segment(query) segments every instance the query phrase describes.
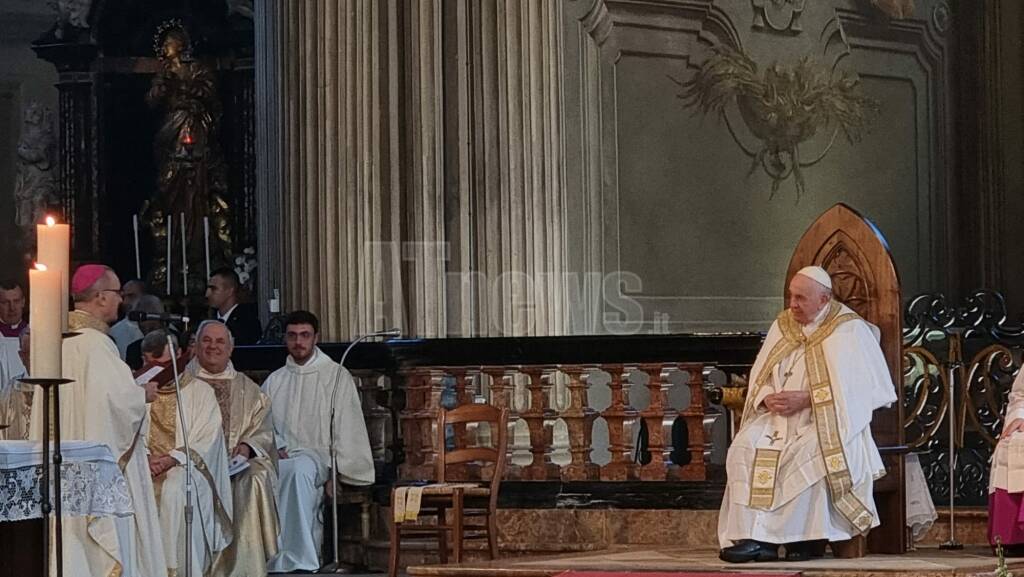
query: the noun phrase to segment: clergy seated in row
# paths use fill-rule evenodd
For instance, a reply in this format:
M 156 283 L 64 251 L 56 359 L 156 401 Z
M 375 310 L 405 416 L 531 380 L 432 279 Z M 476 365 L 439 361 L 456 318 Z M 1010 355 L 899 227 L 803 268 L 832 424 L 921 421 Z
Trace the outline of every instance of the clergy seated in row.
M 27 364 L 23 364 L 19 353 L 21 333 L 26 329 L 27 325 L 24 319 L 26 300 L 24 291 L 18 282 L 11 280 L 0 280 L 0 367 L 6 366 L 8 371 L 12 373 L 22 372 Z
M 327 485 L 334 491 L 331 481 L 332 417 L 337 482 L 352 485 L 371 485 L 375 478 L 373 461 L 358 391 L 352 376 L 318 348 L 319 320 L 309 311 L 295 311 L 286 318 L 284 339 L 289 354 L 285 366 L 271 374 L 262 387 L 271 400 L 279 461 L 278 505 L 282 528 L 279 554 L 271 561 L 270 570 L 276 572 L 313 571 L 320 567 L 319 554 L 323 540 L 323 517 L 321 513 Z
M 838 542 L 864 535 L 880 523 L 873 498 L 873 482 L 886 473 L 869 427 L 873 411 L 896 401 L 895 388 L 872 326 L 843 304 L 833 299 L 829 274 L 818 266 L 799 270 L 790 283 L 788 308 L 773 323 L 751 370 L 750 386 L 739 430 L 728 452 L 726 466 L 728 479 L 717 526 L 723 561 L 731 562 L 777 560 L 780 546 L 785 546 L 785 560 L 799 561 L 823 553 L 825 541 Z
M 5 359 L 0 356 L 0 440 L 28 440 L 32 401 L 35 386 L 20 381 L 28 375 L 25 367 L 29 366 L 30 350 L 30 332 L 27 328 L 21 332 L 19 354 L 21 362 L 17 367 L 11 367 Z
M 244 577 L 266 575 L 267 562 L 278 553 L 279 522 L 275 494 L 277 482 L 277 452 L 274 437 L 269 397 L 247 376 L 235 370 L 230 360 L 234 345 L 231 333 L 223 322 L 208 319 L 199 325 L 196 335 L 196 357 L 188 364 L 188 373 L 212 386 L 221 412 L 222 423 L 231 467 L 232 513 L 232 541 L 228 547 L 215 556 L 210 574 L 215 577 Z
M 156 398 L 149 406 L 150 426 L 147 439 L 149 462 L 158 510 L 169 577 L 185 575 L 186 551 L 186 538 L 191 540 L 191 574 L 198 577 L 207 573 L 215 555 L 226 549 L 232 538 L 232 495 L 228 467 L 228 458 L 220 411 L 214 391 L 209 384 L 187 373 L 180 377 L 181 413 L 185 421 L 188 438 L 187 455 L 171 366 L 171 355 L 166 332 L 158 330 L 147 334 L 142 343 L 143 350 L 150 361 L 139 371 L 148 375 L 150 369 L 160 370 Z M 184 515 L 187 484 L 186 465 L 190 468 L 193 491 L 193 518 L 190 538 Z
M 90 264 L 79 267 L 72 277 L 70 287 L 75 309 L 69 316 L 69 328 L 79 334 L 63 341 L 63 376 L 73 381 L 59 388 L 61 439 L 99 442 L 107 446 L 123 472 L 135 515 L 128 517 L 71 517 L 63 520 L 64 576 L 87 577 L 117 575 L 124 577 L 167 576 L 158 516 L 146 451 L 147 402 L 155 398 L 155 385 L 138 386 L 129 368 L 120 358 L 115 344 L 108 336 L 108 324 L 117 318 L 121 286 L 117 275 L 108 267 Z M 34 395 L 30 425 L 30 439 L 42 442 L 42 395 Z
M 1018 373 L 1013 383 L 1003 421 L 1003 427 L 992 458 L 989 486 L 989 520 L 988 537 L 993 549 L 998 543 L 1002 545 L 1007 556 L 1024 557 L 1024 369 Z

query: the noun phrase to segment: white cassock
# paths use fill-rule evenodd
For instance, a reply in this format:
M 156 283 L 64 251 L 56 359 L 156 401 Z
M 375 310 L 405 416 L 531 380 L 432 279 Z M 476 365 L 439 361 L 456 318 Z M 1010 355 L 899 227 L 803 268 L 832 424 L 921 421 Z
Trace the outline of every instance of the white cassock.
M 144 335 L 139 327 L 137 322 L 129 320 L 125 317 L 110 327 L 109 336 L 114 339 L 120 356 L 122 360 L 126 358 L 126 352 L 128 347 L 133 343 L 143 338 Z
M 187 425 L 191 462 L 193 517 L 191 540 L 192 546 L 192 575 L 198 577 L 207 571 L 215 554 L 226 548 L 232 539 L 232 497 L 226 448 L 219 405 L 212 388 L 206 383 L 187 374 L 181 377 L 181 398 L 185 421 Z M 186 460 L 184 443 L 173 384 L 169 388 L 160 390 L 157 399 L 149 407 L 151 424 L 148 445 L 151 455 L 171 455 L 179 464 L 154 481 L 164 543 L 164 551 L 170 575 L 184 576 L 186 528 L 183 514 L 186 501 Z
M 0 372 L 5 366 L 9 376 L 24 373 L 26 369 L 23 364 L 19 354 L 20 348 L 20 336 L 9 336 L 0 331 Z M 5 325 L 8 334 L 20 333 L 15 326 Z
M 270 572 L 286 572 L 318 569 L 323 533 L 322 509 L 324 494 L 323 487 L 330 478 L 330 444 L 332 393 L 334 399 L 336 455 L 339 481 L 354 485 L 369 485 L 374 482 L 375 471 L 359 395 L 351 375 L 317 348 L 305 364 L 299 365 L 289 356 L 285 366 L 271 374 L 263 384 L 264 393 L 270 396 L 275 436 L 278 447 L 286 450 L 290 458 L 279 460 L 278 506 L 281 525 L 280 552 L 269 564 Z
M 69 316 L 69 328 L 79 334 L 63 341 L 63 376 L 74 381 L 60 387 L 61 440 L 88 440 L 106 444 L 122 470 L 132 499 L 134 516 L 121 518 L 66 518 L 63 523 L 64 559 L 64 575 L 71 577 L 106 576 L 119 569 L 122 577 L 167 576 L 158 517 L 148 463 L 144 436 L 148 423 L 144 389 L 136 385 L 130 369 L 119 357 L 114 342 L 106 335 L 107 325 L 88 313 L 73 311 Z M 42 395 L 33 395 L 30 435 L 31 440 L 42 440 Z
M 834 301 L 809 326 L 798 326 L 787 309 L 775 320 L 751 371 L 750 388 L 742 424 L 727 454 L 727 482 L 718 524 L 719 543 L 723 549 L 747 538 L 777 544 L 822 539 L 840 542 L 865 533 L 879 523 L 872 493 L 874 481 L 886 473 L 869 426 L 873 411 L 898 400 L 886 362 L 869 324 L 844 305 Z M 769 412 L 762 403 L 767 394 L 783 391 L 810 391 L 813 407 L 786 418 Z M 842 490 L 843 482 L 853 490 Z

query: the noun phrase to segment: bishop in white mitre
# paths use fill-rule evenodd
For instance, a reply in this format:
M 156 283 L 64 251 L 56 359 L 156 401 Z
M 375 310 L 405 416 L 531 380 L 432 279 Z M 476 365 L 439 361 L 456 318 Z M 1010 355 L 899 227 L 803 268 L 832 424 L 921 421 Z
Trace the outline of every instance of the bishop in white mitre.
M 282 528 L 279 554 L 269 563 L 270 572 L 314 571 L 320 566 L 319 558 L 323 537 L 322 505 L 332 466 L 331 453 L 332 412 L 334 419 L 334 455 L 337 463 L 338 481 L 352 485 L 371 485 L 375 477 L 374 465 L 358 392 L 352 376 L 318 348 L 319 320 L 309 311 L 295 311 L 286 318 L 284 339 L 289 353 L 285 366 L 271 374 L 262 386 L 271 400 L 274 430 L 279 454 L 278 509 Z
M 185 575 L 186 539 L 191 541 L 191 575 L 199 577 L 209 569 L 216 554 L 224 550 L 232 540 L 232 497 L 228 466 L 228 459 L 219 406 L 214 392 L 210 385 L 186 372 L 180 379 L 181 411 L 180 415 L 174 380 L 168 380 L 157 388 L 157 397 L 149 406 L 150 426 L 147 442 L 149 460 L 164 541 L 164 551 L 170 577 Z M 155 366 L 167 367 L 172 362 L 165 331 L 157 330 L 148 334 L 142 341 L 143 351 L 153 353 Z M 184 520 L 187 488 L 186 465 L 191 468 L 193 516 L 190 536 Z M 187 458 L 184 432 L 181 426 L 182 415 L 186 425 L 188 444 Z
M 872 326 L 847 307 L 832 298 L 832 282 L 826 271 L 819 267 L 805 267 L 794 276 L 789 286 L 789 305 L 774 322 L 752 368 L 750 385 L 739 431 L 729 449 L 726 464 L 728 478 L 718 523 L 721 559 L 730 562 L 777 560 L 779 545 L 786 545 L 786 560 L 799 561 L 813 555 L 822 541 L 844 541 L 867 532 L 880 523 L 872 494 L 873 482 L 886 473 L 869 427 L 873 411 L 897 401 L 890 374 Z
M 89 577 L 115 575 L 123 577 L 167 576 L 158 517 L 144 439 L 148 424 L 146 404 L 153 392 L 137 385 L 128 366 L 120 359 L 115 344 L 107 335 L 110 322 L 116 320 L 121 286 L 117 276 L 108 266 L 84 265 L 75 270 L 70 287 L 76 309 L 69 314 L 69 328 L 79 335 L 63 340 L 63 376 L 73 381 L 59 388 L 61 439 L 96 441 L 107 445 L 123 473 L 132 501 L 133 517 L 74 517 L 63 520 L 64 574 L 70 577 Z M 42 395 L 34 395 L 30 428 L 30 439 L 42 441 Z

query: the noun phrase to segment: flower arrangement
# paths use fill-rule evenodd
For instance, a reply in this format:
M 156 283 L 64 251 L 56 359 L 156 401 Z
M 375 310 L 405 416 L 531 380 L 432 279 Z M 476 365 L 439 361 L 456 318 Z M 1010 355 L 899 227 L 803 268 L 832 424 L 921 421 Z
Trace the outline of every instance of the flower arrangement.
M 254 247 L 248 247 L 243 250 L 241 254 L 235 255 L 233 261 L 233 268 L 245 290 L 252 291 L 254 287 L 257 266 L 256 251 Z

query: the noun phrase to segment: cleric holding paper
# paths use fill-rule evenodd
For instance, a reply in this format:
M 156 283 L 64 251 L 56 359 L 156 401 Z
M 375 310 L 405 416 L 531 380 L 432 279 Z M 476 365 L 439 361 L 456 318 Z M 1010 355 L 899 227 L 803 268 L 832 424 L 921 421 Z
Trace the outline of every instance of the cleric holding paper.
M 289 353 L 285 366 L 271 374 L 262 386 L 271 399 L 279 460 L 278 505 L 282 529 L 279 555 L 271 561 L 270 570 L 276 572 L 312 571 L 318 568 L 323 535 L 322 507 L 331 467 L 331 424 L 332 406 L 334 417 L 334 447 L 340 482 L 353 485 L 371 485 L 375 478 L 373 461 L 358 391 L 352 376 L 318 348 L 319 320 L 309 311 L 295 311 L 286 318 L 284 340 Z
M 279 529 L 275 490 L 277 479 L 277 454 L 272 425 L 270 400 L 254 382 L 245 375 L 235 370 L 230 360 L 234 345 L 232 336 L 225 323 L 209 319 L 198 326 L 196 337 L 196 357 L 188 364 L 188 371 L 194 377 L 206 382 L 213 388 L 220 410 L 227 450 L 232 463 L 245 464 L 245 469 L 236 468 L 231 478 L 233 539 L 228 547 L 215 556 L 209 576 L 217 577 L 256 577 L 267 574 L 267 561 L 277 554 Z
M 155 394 L 155 385 L 144 387 L 137 386 L 128 366 L 120 359 L 115 343 L 108 335 L 109 324 L 117 319 L 121 285 L 117 275 L 107 266 L 91 264 L 78 267 L 71 280 L 70 289 L 75 308 L 69 315 L 69 329 L 79 335 L 63 340 L 62 376 L 73 381 L 60 387 L 61 439 L 95 441 L 107 445 L 122 471 L 132 498 L 134 515 L 130 517 L 70 517 L 64 519 L 64 575 L 84 577 L 114 575 L 125 577 L 167 576 L 157 511 L 147 458 L 144 438 L 147 424 L 147 404 Z M 29 438 L 42 441 L 42 395 L 34 395 Z
M 739 431 L 729 449 L 726 463 L 728 479 L 719 518 L 720 557 L 727 562 L 776 561 L 780 544 L 786 547 L 786 560 L 800 561 L 816 553 L 823 541 L 843 541 L 866 533 L 880 523 L 872 496 L 873 482 L 886 473 L 869 427 L 873 411 L 897 401 L 889 370 L 871 326 L 846 306 L 832 298 L 832 282 L 826 271 L 819 267 L 805 267 L 794 276 L 789 285 L 789 305 L 774 322 L 752 368 L 748 393 Z
M 164 369 L 154 378 L 158 384 L 156 399 L 149 405 L 150 427 L 146 442 L 163 537 L 168 574 L 172 577 L 185 575 L 187 529 L 183 515 L 186 498 L 186 463 L 190 464 L 193 487 L 193 516 L 191 536 L 191 575 L 202 576 L 208 570 L 215 555 L 226 548 L 232 539 L 232 495 L 228 469 L 228 461 L 219 406 L 214 391 L 208 384 L 186 372 L 180 376 L 180 399 L 188 436 L 189 457 L 187 459 L 167 334 L 164 330 L 155 330 L 145 336 L 141 345 L 151 360 L 138 372 L 147 376 L 151 368 Z

